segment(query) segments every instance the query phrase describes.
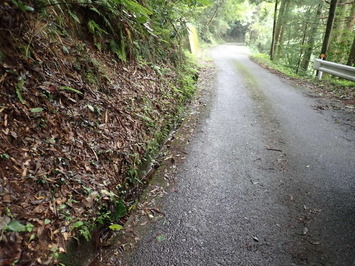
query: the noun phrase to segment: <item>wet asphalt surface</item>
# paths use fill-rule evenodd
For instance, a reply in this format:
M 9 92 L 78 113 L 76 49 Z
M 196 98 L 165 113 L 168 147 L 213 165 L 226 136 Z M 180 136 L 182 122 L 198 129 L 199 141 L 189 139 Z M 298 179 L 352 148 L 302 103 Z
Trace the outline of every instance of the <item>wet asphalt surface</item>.
M 217 68 L 217 81 L 207 116 L 202 119 L 190 144 L 186 161 L 179 167 L 177 177 L 177 191 L 166 196 L 162 210 L 166 216 L 152 226 L 140 242 L 132 259 L 134 265 L 354 265 L 355 257 L 355 130 L 336 122 L 330 112 L 315 110 L 316 99 L 310 98 L 299 88 L 267 71 L 249 60 L 244 47 L 225 45 L 213 49 L 211 53 Z

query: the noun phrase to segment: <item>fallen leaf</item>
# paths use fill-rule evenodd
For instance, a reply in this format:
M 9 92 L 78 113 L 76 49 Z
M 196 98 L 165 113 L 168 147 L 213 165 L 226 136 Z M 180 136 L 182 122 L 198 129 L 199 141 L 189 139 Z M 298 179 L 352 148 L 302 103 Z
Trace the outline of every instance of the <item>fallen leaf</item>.
M 161 242 L 165 240 L 166 240 L 166 236 L 163 234 L 156 236 L 156 240 L 159 242 Z
M 11 196 L 8 194 L 7 194 L 3 196 L 2 202 L 7 203 L 11 203 Z
M 43 110 L 43 108 L 39 107 L 35 108 L 31 108 L 30 111 L 31 112 L 36 113 L 44 111 Z
M 115 231 L 119 231 L 124 227 L 121 225 L 117 224 L 113 224 L 109 226 L 110 229 Z
M 9 217 L 5 216 L 1 217 L 0 218 L 0 230 L 1 230 L 8 225 L 8 224 L 11 220 Z
M 13 131 L 10 131 L 11 136 L 15 138 L 16 140 L 18 138 L 17 133 Z
M 6 229 L 7 229 L 14 232 L 22 232 L 26 231 L 26 226 L 22 224 L 16 220 L 12 220 L 11 223 L 10 221 L 6 227 Z
M 48 208 L 43 205 L 39 205 L 32 211 L 35 213 L 42 213 Z

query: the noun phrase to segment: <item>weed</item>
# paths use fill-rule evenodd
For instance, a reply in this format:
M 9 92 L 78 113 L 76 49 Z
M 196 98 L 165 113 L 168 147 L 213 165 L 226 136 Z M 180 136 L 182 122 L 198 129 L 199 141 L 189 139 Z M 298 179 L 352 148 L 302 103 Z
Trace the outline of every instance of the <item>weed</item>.
M 263 65 L 264 65 L 272 69 L 274 69 L 282 73 L 292 77 L 296 77 L 297 75 L 289 68 L 283 65 L 278 64 L 270 60 L 268 55 L 259 53 L 260 54 L 254 54 L 250 57 Z
M 68 91 L 74 92 L 78 94 L 82 94 L 80 95 L 84 94 L 80 91 L 70 87 L 66 86 L 61 86 L 60 89 Z
M 32 232 L 34 225 L 30 223 L 26 223 L 26 225 L 21 224 L 19 221 L 15 220 L 11 220 L 4 228 L 5 231 L 20 232 Z
M 84 237 L 86 241 L 89 241 L 91 238 L 91 230 L 92 225 L 87 224 L 82 221 L 78 221 L 74 223 L 73 223 L 71 227 L 71 230 L 77 230 L 80 236 Z
M 25 81 L 24 77 L 20 76 L 17 84 L 16 85 L 16 94 L 18 98 L 22 104 L 26 104 L 26 102 L 23 97 L 22 95 L 22 91 L 25 83 Z
M 10 157 L 7 153 L 4 153 L 0 154 L 0 159 L 10 159 Z

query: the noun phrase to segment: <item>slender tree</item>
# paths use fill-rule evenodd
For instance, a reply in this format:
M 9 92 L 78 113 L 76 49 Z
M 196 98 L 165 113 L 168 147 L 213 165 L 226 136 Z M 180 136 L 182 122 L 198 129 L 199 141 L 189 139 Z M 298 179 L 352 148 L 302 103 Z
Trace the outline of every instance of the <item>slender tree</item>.
M 301 66 L 302 58 L 304 53 L 305 47 L 305 45 L 309 23 L 310 22 L 306 21 L 304 26 L 302 39 L 301 43 L 301 47 L 299 55 L 297 64 L 296 73 L 300 73 L 299 72 Z M 307 17 L 309 16 L 311 12 L 311 8 L 310 7 L 307 11 L 306 15 Z
M 355 35 L 354 38 L 350 52 L 349 57 L 347 64 L 347 65 L 354 66 L 355 64 Z
M 317 32 L 319 25 L 319 19 L 321 15 L 322 10 L 323 2 L 320 2 L 317 7 L 317 10 L 315 16 L 314 16 L 312 25 L 309 33 L 309 37 L 307 46 L 305 50 L 301 64 L 301 69 L 304 69 L 302 70 L 307 71 L 312 54 L 315 44 L 315 43 Z
M 272 39 L 270 51 L 270 59 L 273 60 L 274 58 L 275 48 L 275 44 L 276 34 L 275 36 L 276 28 L 277 17 L 278 3 L 280 1 L 276 0 L 275 0 L 274 17 L 273 22 L 273 26 Z
M 331 38 L 328 51 L 328 59 L 332 61 L 341 63 L 346 62 L 348 54 L 350 48 L 352 43 L 353 37 L 352 29 L 354 25 L 353 20 L 354 22 L 355 10 L 355 1 L 352 2 L 348 0 L 339 0 L 337 7 L 336 14 L 332 31 Z
M 335 13 L 338 2 L 338 0 L 331 0 L 328 17 L 326 29 L 325 33 L 321 50 L 321 54 L 326 54 L 329 46 L 331 33 L 333 26 L 335 17 Z
M 283 39 L 286 21 L 287 14 L 288 14 L 290 10 L 289 11 L 290 0 L 281 0 L 281 4 L 280 6 L 279 13 L 275 30 L 275 47 L 274 58 L 280 55 L 283 42 Z

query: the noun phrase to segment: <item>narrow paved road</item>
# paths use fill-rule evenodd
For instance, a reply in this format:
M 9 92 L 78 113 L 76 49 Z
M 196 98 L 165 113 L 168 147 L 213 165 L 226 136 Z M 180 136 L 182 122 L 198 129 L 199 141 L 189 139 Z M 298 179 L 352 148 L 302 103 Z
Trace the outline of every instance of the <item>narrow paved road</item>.
M 218 82 L 209 115 L 201 124 L 191 143 L 188 156 L 178 173 L 178 193 L 168 194 L 164 207 L 165 218 L 154 225 L 139 244 L 133 259 L 133 265 L 347 265 L 354 265 L 355 249 L 355 130 L 336 123 L 329 113 L 322 113 L 314 109 L 317 100 L 308 97 L 298 88 L 265 70 L 249 60 L 242 47 L 224 45 L 213 49 L 212 55 L 218 70 Z

